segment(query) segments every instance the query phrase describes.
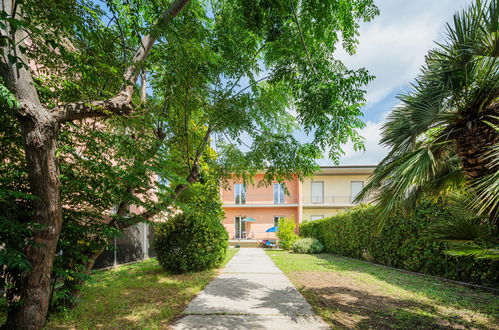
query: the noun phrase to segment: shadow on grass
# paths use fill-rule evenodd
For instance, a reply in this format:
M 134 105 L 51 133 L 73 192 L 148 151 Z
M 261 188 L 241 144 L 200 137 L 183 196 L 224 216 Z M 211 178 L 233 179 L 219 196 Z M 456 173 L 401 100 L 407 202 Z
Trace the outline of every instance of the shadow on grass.
M 298 284 L 302 293 L 324 318 L 329 318 L 330 324 L 342 327 L 349 327 L 353 324 L 357 327 L 400 327 L 423 328 L 471 327 L 489 327 L 499 323 L 499 298 L 492 294 L 463 287 L 428 276 L 411 274 L 402 271 L 368 263 L 363 261 L 327 254 L 313 255 L 276 254 L 276 260 Z
M 322 317 L 331 325 L 342 328 L 394 328 L 417 329 L 449 329 L 459 327 L 476 328 L 477 324 L 460 317 L 449 321 L 447 316 L 442 314 L 433 306 L 428 304 L 405 299 L 400 299 L 379 295 L 375 295 L 369 292 L 348 287 L 335 287 L 303 288 L 301 292 L 316 308 Z
M 212 279 L 216 272 L 212 270 L 194 273 L 180 274 L 171 274 L 164 271 L 157 262 L 152 260 L 136 264 L 130 265 L 107 271 L 96 273 L 94 279 L 83 289 L 81 301 L 75 309 L 54 315 L 47 325 L 47 329 L 58 329 L 75 327 L 80 328 L 165 328 L 178 315 L 182 312 L 192 298 L 196 294 Z
M 381 265 L 372 264 L 364 261 L 328 254 L 320 254 L 316 256 L 321 266 L 332 270 L 343 271 L 350 271 L 368 274 L 379 280 L 413 293 L 419 294 L 444 304 L 451 304 L 459 307 L 463 307 L 463 303 L 470 306 L 484 313 L 489 313 L 493 311 L 491 305 L 495 305 L 499 309 L 498 298 L 492 294 L 477 290 L 475 290 L 422 274 L 412 274 L 399 270 L 385 267 Z

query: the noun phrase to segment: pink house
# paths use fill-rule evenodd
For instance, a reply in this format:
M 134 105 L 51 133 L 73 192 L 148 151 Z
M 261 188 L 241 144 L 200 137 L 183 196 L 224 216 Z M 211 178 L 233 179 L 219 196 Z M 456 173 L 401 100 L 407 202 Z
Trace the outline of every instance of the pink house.
M 225 213 L 225 218 L 223 223 L 229 234 L 229 240 L 238 240 L 242 239 L 249 240 L 275 239 L 275 233 L 266 231 L 272 227 L 277 226 L 279 219 L 284 217 L 294 219 L 297 225 L 301 222 L 301 202 L 300 198 L 301 194 L 301 182 L 297 179 L 285 182 L 288 193 L 285 192 L 282 185 L 276 182 L 269 186 L 258 187 L 258 183 L 264 175 L 260 174 L 255 177 L 255 185 L 244 185 L 242 181 L 234 180 L 229 181 L 229 189 L 222 189 L 221 194 L 223 200 Z
M 268 186 L 258 187 L 258 183 L 262 180 L 263 174 L 256 175 L 254 179 L 255 184 L 244 185 L 242 181 L 236 179 L 228 181 L 228 187 L 221 190 L 225 217 L 223 223 L 229 234 L 229 240 L 233 242 L 256 242 L 266 239 L 276 239 L 275 232 L 266 232 L 272 227 L 276 226 L 280 218 L 284 217 L 294 219 L 298 228 L 301 221 L 312 221 L 332 216 L 356 206 L 355 198 L 374 171 L 375 166 L 369 165 L 352 165 L 350 166 L 323 166 L 314 175 L 301 182 L 297 177 L 284 183 L 287 189 L 287 194 L 283 186 L 276 182 Z M 365 202 L 369 202 L 370 198 L 366 198 Z

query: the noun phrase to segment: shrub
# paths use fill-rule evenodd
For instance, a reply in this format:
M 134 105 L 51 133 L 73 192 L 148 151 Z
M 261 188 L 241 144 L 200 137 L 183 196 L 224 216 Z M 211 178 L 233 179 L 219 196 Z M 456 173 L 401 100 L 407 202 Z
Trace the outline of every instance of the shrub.
M 444 254 L 446 247 L 445 243 L 434 239 L 427 233 L 429 228 L 434 224 L 449 218 L 459 216 L 452 212 L 450 208 L 442 203 L 422 202 L 411 215 L 406 215 L 402 212 L 397 213 L 386 220 L 386 224 L 377 237 L 373 235 L 373 221 L 376 216 L 376 206 L 359 206 L 349 211 L 330 218 L 303 223 L 300 228 L 300 232 L 303 237 L 317 238 L 324 246 L 325 251 L 336 254 L 370 261 L 376 263 L 431 275 L 442 276 L 450 279 L 463 281 L 497 287 L 499 282 L 499 262 L 488 260 L 479 260 L 472 257 L 454 257 Z
M 296 225 L 294 219 L 283 218 L 279 220 L 277 235 L 279 242 L 279 246 L 285 250 L 289 250 L 293 244 L 298 238 L 298 236 L 295 232 Z
M 312 238 L 303 238 L 298 240 L 293 244 L 291 249 L 294 253 L 309 254 L 315 254 L 320 253 L 322 252 L 324 248 L 322 244 L 318 239 Z
M 154 243 L 154 248 L 157 254 L 157 258 L 162 267 L 166 270 L 176 273 L 181 273 L 191 271 L 198 271 L 213 268 L 221 265 L 225 257 L 228 244 L 228 235 L 224 227 L 218 219 L 204 219 L 183 213 L 175 216 L 166 222 L 159 225 L 156 230 Z

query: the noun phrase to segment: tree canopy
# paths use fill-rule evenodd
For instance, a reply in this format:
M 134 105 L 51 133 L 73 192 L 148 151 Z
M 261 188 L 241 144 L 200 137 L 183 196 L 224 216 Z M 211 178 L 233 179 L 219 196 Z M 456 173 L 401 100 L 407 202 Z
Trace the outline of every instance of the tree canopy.
M 0 8 L 0 98 L 2 122 L 6 129 L 2 136 L 2 209 L 15 209 L 7 214 L 13 228 L 20 228 L 9 249 L 26 261 L 29 267 L 10 268 L 14 285 L 10 295 L 8 325 L 18 327 L 41 327 L 47 311 L 53 261 L 59 248 L 78 246 L 78 237 L 96 243 L 84 246 L 57 266 L 58 271 L 82 272 L 74 265 L 84 265 L 117 231 L 130 223 L 147 220 L 175 203 L 182 207 L 181 193 L 191 184 L 213 178 L 220 181 L 233 173 L 248 180 L 257 171 L 265 171 L 265 183 L 282 180 L 296 173 L 301 179 L 315 170 L 315 160 L 325 152 L 336 162 L 344 143 L 352 141 L 357 148 L 362 148 L 360 109 L 364 102 L 363 86 L 372 78 L 365 69 L 350 70 L 333 56 L 338 43 L 351 55 L 357 43 L 359 22 L 371 20 L 379 12 L 371 0 L 243 1 L 135 0 L 126 2 L 110 0 L 99 2 L 80 0 L 71 2 L 26 0 L 13 2 L 4 0 Z M 292 134 L 298 127 L 311 135 L 312 143 L 301 143 Z M 140 206 L 143 212 L 131 217 L 125 217 L 131 204 Z M 25 213 L 14 210 L 26 204 Z M 5 226 L 7 235 L 14 231 Z

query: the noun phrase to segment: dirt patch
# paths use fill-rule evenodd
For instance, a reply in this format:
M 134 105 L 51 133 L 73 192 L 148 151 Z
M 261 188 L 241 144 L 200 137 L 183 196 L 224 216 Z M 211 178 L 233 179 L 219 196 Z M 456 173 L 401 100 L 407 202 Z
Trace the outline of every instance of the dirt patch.
M 404 291 L 386 290 L 370 283 L 354 279 L 350 277 L 333 272 L 307 271 L 296 271 L 287 274 L 290 279 L 311 304 L 319 315 L 336 328 L 377 328 L 386 329 L 401 328 L 424 329 L 443 329 L 486 328 L 468 315 L 446 315 L 428 299 L 411 295 Z

